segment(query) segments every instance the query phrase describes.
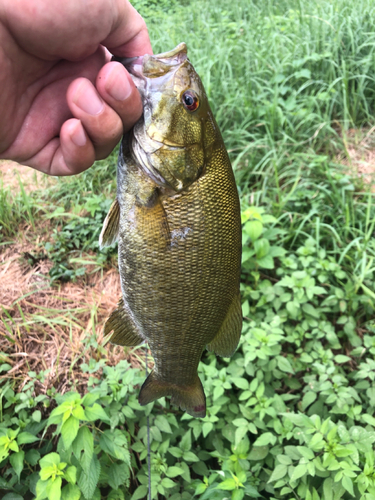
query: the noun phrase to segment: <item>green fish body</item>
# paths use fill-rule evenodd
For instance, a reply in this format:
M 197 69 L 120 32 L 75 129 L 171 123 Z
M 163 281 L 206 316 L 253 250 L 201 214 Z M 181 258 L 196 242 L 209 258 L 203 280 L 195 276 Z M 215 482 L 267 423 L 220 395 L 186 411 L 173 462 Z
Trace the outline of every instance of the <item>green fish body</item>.
M 169 53 L 132 59 L 126 65 L 141 93 L 144 106 L 144 115 L 130 134 L 124 137 L 119 155 L 117 198 L 106 219 L 101 236 L 101 245 L 111 244 L 117 237 L 119 246 L 119 267 L 123 297 L 107 321 L 104 333 L 113 332 L 111 343 L 127 346 L 135 346 L 147 341 L 156 364 L 141 389 L 138 401 L 143 405 L 163 396 L 172 396 L 171 401 L 195 417 L 204 417 L 206 412 L 205 394 L 196 370 L 205 346 L 219 355 L 229 357 L 236 349 L 241 332 L 242 316 L 239 290 L 241 247 L 240 207 L 233 172 L 220 132 L 211 112 L 202 83 L 186 56 L 186 44 L 181 44 Z

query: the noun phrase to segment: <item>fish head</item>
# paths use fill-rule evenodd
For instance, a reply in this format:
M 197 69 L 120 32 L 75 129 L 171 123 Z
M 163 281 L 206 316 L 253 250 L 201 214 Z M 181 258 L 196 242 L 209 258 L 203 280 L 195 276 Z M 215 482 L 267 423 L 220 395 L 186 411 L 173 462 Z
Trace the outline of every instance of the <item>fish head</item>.
M 123 61 L 141 94 L 144 110 L 143 116 L 134 127 L 131 147 L 134 155 L 144 170 L 159 186 L 170 188 L 178 192 L 183 190 L 200 177 L 204 171 L 207 155 L 219 131 L 213 118 L 202 82 L 187 57 L 187 46 L 183 42 L 170 52 L 156 55 L 146 55 Z

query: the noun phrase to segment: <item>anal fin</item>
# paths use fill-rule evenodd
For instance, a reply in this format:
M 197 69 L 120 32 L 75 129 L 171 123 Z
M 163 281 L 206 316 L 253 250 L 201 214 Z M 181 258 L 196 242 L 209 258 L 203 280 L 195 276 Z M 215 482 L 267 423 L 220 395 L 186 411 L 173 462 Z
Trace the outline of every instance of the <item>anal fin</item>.
M 103 224 L 103 227 L 99 239 L 99 244 L 101 248 L 112 245 L 117 239 L 119 229 L 120 209 L 119 204 L 117 198 L 112 204 Z
M 207 346 L 208 350 L 214 351 L 218 355 L 225 357 L 230 357 L 236 349 L 240 338 L 242 327 L 242 312 L 240 295 L 239 293 L 234 298 L 230 306 L 227 314 L 222 325 L 221 326 L 219 331 L 213 340 Z
M 140 334 L 136 325 L 124 306 L 124 300 L 121 298 L 116 309 L 111 314 L 105 323 L 104 332 L 106 336 L 110 334 L 113 329 L 113 334 L 110 339 L 110 342 L 117 345 L 126 346 L 136 346 L 142 344 L 145 339 Z
M 154 369 L 147 378 L 142 387 L 139 396 L 139 403 L 143 406 L 159 398 L 167 396 L 171 396 L 171 403 L 181 408 L 194 417 L 204 418 L 206 414 L 206 400 L 202 385 L 198 375 L 192 384 L 184 386 L 177 385 L 173 383 L 164 381 L 159 379 Z

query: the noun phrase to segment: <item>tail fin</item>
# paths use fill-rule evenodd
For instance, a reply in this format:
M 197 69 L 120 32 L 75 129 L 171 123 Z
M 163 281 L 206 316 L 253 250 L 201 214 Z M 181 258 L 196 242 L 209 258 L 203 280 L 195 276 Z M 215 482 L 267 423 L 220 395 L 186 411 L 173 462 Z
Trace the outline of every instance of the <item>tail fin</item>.
M 178 406 L 192 416 L 203 418 L 206 414 L 206 403 L 205 396 L 201 382 L 197 374 L 197 376 L 193 384 L 186 386 L 179 386 L 175 384 L 166 382 L 158 379 L 154 371 L 152 371 L 142 386 L 139 396 L 139 402 L 141 405 L 145 405 L 159 398 L 167 396 L 171 396 L 171 403 Z

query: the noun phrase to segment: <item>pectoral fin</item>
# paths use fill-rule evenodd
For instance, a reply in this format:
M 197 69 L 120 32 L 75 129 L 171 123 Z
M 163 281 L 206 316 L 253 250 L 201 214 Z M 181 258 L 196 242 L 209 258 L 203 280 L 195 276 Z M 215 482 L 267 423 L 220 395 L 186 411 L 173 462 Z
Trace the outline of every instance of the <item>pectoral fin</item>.
M 242 311 L 241 307 L 240 294 L 239 293 L 234 298 L 222 325 L 219 331 L 211 343 L 207 346 L 208 350 L 213 350 L 218 355 L 225 357 L 230 357 L 236 349 L 240 338 L 242 326 Z
M 144 342 L 145 339 L 141 336 L 136 325 L 124 306 L 124 300 L 121 298 L 116 309 L 111 314 L 105 323 L 104 332 L 105 335 L 109 335 L 113 329 L 114 333 L 110 339 L 110 343 L 123 346 L 136 346 Z
M 146 244 L 149 245 L 156 250 L 159 243 L 160 249 L 168 247 L 171 242 L 171 236 L 166 213 L 160 198 L 158 189 L 155 189 L 146 195 L 149 195 L 142 200 L 139 196 L 135 207 L 135 212 L 134 217 L 136 221 L 137 230 L 143 235 Z
M 112 245 L 117 239 L 119 229 L 120 209 L 119 204 L 117 198 L 112 204 L 104 222 L 102 230 L 99 239 L 99 244 L 101 248 Z

